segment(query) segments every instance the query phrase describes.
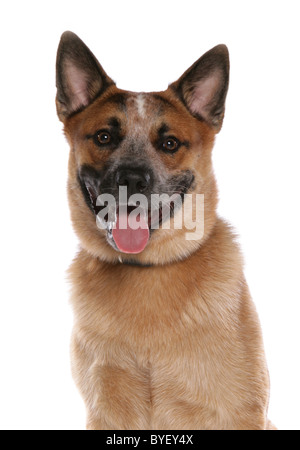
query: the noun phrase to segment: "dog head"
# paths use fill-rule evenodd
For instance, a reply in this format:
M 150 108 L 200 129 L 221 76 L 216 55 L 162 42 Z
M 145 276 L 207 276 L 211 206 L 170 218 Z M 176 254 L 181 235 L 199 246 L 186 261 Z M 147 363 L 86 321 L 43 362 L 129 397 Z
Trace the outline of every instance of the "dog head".
M 56 103 L 58 116 L 64 124 L 64 131 L 71 148 L 69 164 L 68 194 L 73 224 L 83 247 L 91 254 L 105 261 L 116 262 L 122 257 L 127 262 L 143 264 L 162 264 L 185 258 L 199 247 L 211 232 L 216 219 L 217 190 L 212 168 L 211 155 L 215 135 L 221 130 L 229 77 L 229 60 L 227 48 L 221 44 L 205 54 L 197 61 L 175 82 L 170 85 L 166 91 L 150 93 L 135 93 L 119 89 L 103 69 L 95 57 L 82 41 L 74 33 L 66 32 L 61 37 L 57 55 L 56 79 L 57 91 Z M 199 220 L 197 213 L 197 193 L 205 208 L 201 212 L 202 225 L 199 229 L 196 225 Z M 135 218 L 139 226 L 130 226 L 131 216 Z M 182 219 L 184 209 L 184 219 L 176 226 L 180 215 Z M 198 229 L 194 233 L 192 225 Z M 193 238 L 187 236 L 192 232 Z

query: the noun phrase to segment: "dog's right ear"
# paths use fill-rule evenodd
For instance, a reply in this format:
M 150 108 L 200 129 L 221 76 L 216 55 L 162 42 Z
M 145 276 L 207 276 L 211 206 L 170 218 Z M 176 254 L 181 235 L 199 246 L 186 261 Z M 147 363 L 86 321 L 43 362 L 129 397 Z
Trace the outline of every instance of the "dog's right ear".
M 93 54 L 78 36 L 70 31 L 67 31 L 62 34 L 57 53 L 56 70 L 56 81 L 57 93 L 56 100 L 57 112 L 60 120 L 64 122 L 69 116 L 81 110 L 87 106 L 109 86 L 114 83 L 107 75 Z

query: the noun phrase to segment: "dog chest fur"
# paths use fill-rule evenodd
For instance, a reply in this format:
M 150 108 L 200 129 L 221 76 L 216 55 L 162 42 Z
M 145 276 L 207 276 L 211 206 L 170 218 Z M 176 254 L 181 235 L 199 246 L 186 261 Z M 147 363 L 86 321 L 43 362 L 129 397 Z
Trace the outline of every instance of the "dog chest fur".
M 227 226 L 219 220 L 211 239 L 189 259 L 169 266 L 162 271 L 156 267 L 145 268 L 116 265 L 113 269 L 84 253 L 80 253 L 69 272 L 75 287 L 72 298 L 76 320 L 73 338 L 73 373 L 82 390 L 90 390 L 91 409 L 96 408 L 100 389 L 102 402 L 108 402 L 112 411 L 119 411 L 117 424 L 115 415 L 98 418 L 106 427 L 160 429 L 168 427 L 185 429 L 200 428 L 206 429 L 241 428 L 252 421 L 252 428 L 261 427 L 265 418 L 265 408 L 268 380 L 255 361 L 257 352 L 260 347 L 263 361 L 263 350 L 260 331 L 256 323 L 256 315 L 242 274 L 240 253 Z M 251 333 L 251 346 L 239 326 L 242 315 L 247 322 L 247 328 Z M 85 360 L 87 372 L 84 377 L 79 362 Z M 88 387 L 90 378 L 97 379 L 92 390 Z M 111 276 L 117 277 L 119 284 L 111 285 Z M 249 414 L 249 407 L 251 412 L 256 411 L 253 422 Z M 249 389 L 253 394 L 250 401 L 248 397 Z M 261 417 L 262 424 L 257 422 L 257 416 Z

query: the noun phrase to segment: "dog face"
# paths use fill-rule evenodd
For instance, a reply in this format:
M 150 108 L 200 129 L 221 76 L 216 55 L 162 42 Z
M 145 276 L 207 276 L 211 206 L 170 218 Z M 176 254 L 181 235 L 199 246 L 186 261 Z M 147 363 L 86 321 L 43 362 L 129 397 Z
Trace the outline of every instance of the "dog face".
M 216 185 L 211 164 L 211 153 L 215 134 L 221 129 L 229 75 L 229 63 L 227 47 L 219 45 L 204 55 L 174 83 L 165 92 L 147 93 L 135 93 L 118 89 L 91 52 L 77 36 L 70 32 L 62 34 L 57 56 L 57 111 L 70 145 L 68 192 L 72 221 L 83 247 L 96 257 L 112 262 L 119 260 L 120 255 L 125 262 L 144 264 L 162 264 L 186 257 L 203 242 L 214 224 L 217 199 Z M 196 201 L 189 204 L 189 216 L 178 229 L 174 225 L 185 204 L 186 195 L 202 194 L 204 199 L 204 217 L 203 228 L 197 239 L 186 240 L 186 233 L 191 230 L 191 224 L 196 216 Z M 129 218 L 139 204 L 139 228 L 128 231 Z M 168 228 L 163 227 L 166 220 L 164 205 L 169 212 Z M 102 198 L 111 198 L 116 201 L 109 206 Z M 157 201 L 167 194 L 169 201 Z M 126 230 L 120 225 L 123 219 L 126 225 Z M 95 220 L 101 216 L 102 226 Z M 123 213 L 123 205 L 128 209 Z

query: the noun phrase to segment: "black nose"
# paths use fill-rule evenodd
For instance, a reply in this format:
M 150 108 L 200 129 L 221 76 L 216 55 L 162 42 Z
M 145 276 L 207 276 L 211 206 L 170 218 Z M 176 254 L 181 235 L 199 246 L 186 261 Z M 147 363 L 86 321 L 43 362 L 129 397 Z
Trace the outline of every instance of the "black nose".
M 141 193 L 145 194 L 149 193 L 152 185 L 152 178 L 149 171 L 141 169 L 129 168 L 120 168 L 116 174 L 116 182 L 117 186 L 127 186 L 127 195 L 129 196 L 137 193 Z

